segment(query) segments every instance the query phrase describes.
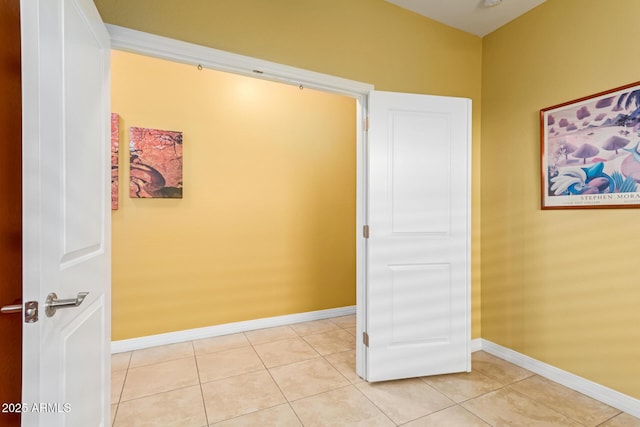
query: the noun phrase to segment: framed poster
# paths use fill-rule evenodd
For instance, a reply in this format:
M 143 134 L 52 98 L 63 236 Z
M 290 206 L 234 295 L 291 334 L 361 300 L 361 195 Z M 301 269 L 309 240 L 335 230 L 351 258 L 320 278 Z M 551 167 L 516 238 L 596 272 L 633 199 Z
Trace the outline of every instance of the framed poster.
M 183 137 L 182 132 L 143 128 L 130 127 L 130 198 L 182 198 L 182 192 L 183 160 L 182 155 Z
M 542 209 L 611 208 L 638 207 L 640 203 L 640 82 L 634 83 L 540 110 L 542 178 Z

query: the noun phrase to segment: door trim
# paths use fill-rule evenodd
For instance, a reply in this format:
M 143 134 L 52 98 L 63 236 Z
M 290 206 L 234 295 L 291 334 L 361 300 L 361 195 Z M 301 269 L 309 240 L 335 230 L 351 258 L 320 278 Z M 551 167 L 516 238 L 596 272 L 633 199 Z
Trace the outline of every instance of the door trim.
M 368 214 L 367 205 L 367 125 L 369 97 L 375 86 L 370 84 L 236 54 L 143 32 L 113 25 L 105 24 L 111 37 L 111 48 L 114 49 L 202 67 L 298 86 L 305 87 L 355 98 L 357 103 L 356 122 L 356 225 L 355 233 L 356 245 L 356 337 L 363 337 L 366 308 L 366 275 L 367 267 L 366 241 L 362 233 Z M 356 339 L 356 373 L 366 379 L 366 354 L 362 340 Z

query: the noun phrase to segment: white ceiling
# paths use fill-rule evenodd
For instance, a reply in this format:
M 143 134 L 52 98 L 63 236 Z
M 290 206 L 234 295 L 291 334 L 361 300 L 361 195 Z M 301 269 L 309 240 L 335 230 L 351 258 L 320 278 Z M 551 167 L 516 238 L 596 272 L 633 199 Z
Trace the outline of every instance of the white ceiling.
M 484 0 L 385 0 L 391 3 L 425 16 L 437 21 L 469 33 L 482 37 L 486 35 L 546 1 L 547 0 L 504 0 L 498 5 L 491 7 L 483 7 Z

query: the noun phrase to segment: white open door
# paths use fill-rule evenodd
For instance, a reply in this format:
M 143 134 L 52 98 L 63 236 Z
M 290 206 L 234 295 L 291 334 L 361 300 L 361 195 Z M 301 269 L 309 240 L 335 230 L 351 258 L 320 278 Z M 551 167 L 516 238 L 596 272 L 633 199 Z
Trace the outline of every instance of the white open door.
M 365 380 L 379 381 L 466 371 L 471 370 L 470 349 L 470 145 L 471 101 L 467 99 L 373 91 L 370 97 L 370 126 L 368 136 L 368 209 L 367 270 L 365 304 L 365 324 L 368 346 L 362 346 Z
M 107 426 L 110 421 L 110 168 L 109 142 L 110 138 L 109 37 L 92 0 L 21 0 L 23 119 L 23 294 L 26 314 L 31 314 L 29 302 L 38 303 L 38 320 L 23 326 L 23 426 Z M 47 299 L 54 292 L 62 305 L 51 317 L 46 313 Z M 82 292 L 89 293 L 82 302 Z

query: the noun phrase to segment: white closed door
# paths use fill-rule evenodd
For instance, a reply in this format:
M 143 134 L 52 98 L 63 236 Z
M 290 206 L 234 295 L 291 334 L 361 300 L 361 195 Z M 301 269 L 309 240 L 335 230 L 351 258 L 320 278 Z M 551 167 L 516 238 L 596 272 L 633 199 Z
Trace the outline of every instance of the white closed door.
M 23 426 L 105 426 L 110 424 L 110 170 L 109 142 L 110 138 L 109 37 L 92 0 L 21 0 L 23 115 L 23 301 L 38 303 L 38 321 L 23 324 Z M 46 314 L 47 298 L 56 293 L 60 307 L 50 316 Z
M 370 97 L 370 127 L 368 137 L 368 215 L 369 237 L 366 241 L 367 265 L 364 330 L 368 336 L 368 346 L 363 346 L 365 372 L 363 376 L 370 382 L 466 371 L 470 371 L 470 147 L 471 101 L 467 99 L 374 91 Z

